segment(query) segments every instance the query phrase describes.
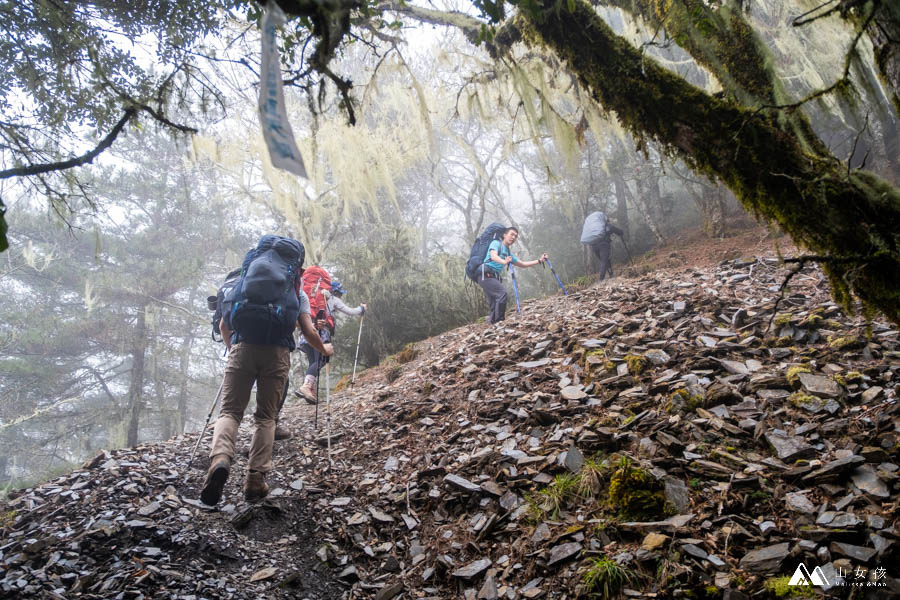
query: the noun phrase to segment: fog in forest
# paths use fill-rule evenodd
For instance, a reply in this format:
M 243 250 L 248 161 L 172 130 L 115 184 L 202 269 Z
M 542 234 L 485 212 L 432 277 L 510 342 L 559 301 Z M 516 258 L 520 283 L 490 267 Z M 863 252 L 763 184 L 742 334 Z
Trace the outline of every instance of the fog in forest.
M 346 47 L 331 65 L 353 83 L 355 125 L 351 125 L 336 87 L 285 87 L 288 115 L 310 177 L 306 180 L 271 166 L 256 112 L 259 77 L 239 59 L 259 63 L 259 31 L 234 22 L 203 42 L 211 60 L 200 63 L 205 84 L 215 89 L 215 101 L 204 109 L 172 113 L 200 130 L 195 134 L 179 133 L 153 122 L 127 125 L 111 147 L 65 180 L 2 180 L 10 249 L 0 255 L 0 490 L 24 487 L 73 469 L 100 449 L 139 445 L 199 430 L 219 387 L 225 363 L 224 345 L 213 339 L 207 300 L 263 233 L 298 238 L 306 248 L 306 265 L 322 265 L 344 284 L 347 305 L 369 304 L 358 352 L 359 370 L 382 364 L 408 344 L 484 318 L 488 309 L 482 291 L 464 276 L 463 267 L 473 240 L 491 222 L 517 226 L 520 235 L 513 252 L 527 261 L 547 252 L 562 282 L 586 284 L 596 279 L 596 260 L 578 238 L 586 215 L 600 209 L 625 233 L 613 246 L 614 272 L 688 229 L 700 228 L 714 238 L 755 222 L 728 189 L 652 139 L 640 139 L 587 95 L 575 76 L 550 54 L 519 43 L 508 58 L 494 61 L 485 45 L 473 45 L 459 28 L 418 24 L 410 18 L 390 32 Z M 896 111 L 876 73 L 870 43 L 864 43 L 850 76 L 857 86 L 851 95 L 825 94 L 799 107 L 829 150 L 849 169 L 869 170 L 896 186 L 900 181 Z M 799 30 L 789 26 L 777 2 L 750 9 L 746 17 L 768 39 L 787 97 L 802 98 L 841 76 L 853 29 L 825 26 Z M 642 49 L 665 68 L 713 95 L 723 90 L 716 78 L 670 38 Z M 331 384 L 350 375 L 357 352 L 359 319 L 339 319 Z M 600 8 L 601 17 L 619 34 L 631 40 L 651 40 L 655 28 L 619 9 Z M 550 271 L 539 268 L 520 271 L 517 288 L 522 300 L 559 293 Z M 89 150 L 104 133 L 75 123 L 71 129 L 89 141 L 71 147 L 73 155 Z M 291 386 L 298 387 L 305 364 L 301 352 L 294 352 Z M 14 166 L 14 148 L 3 146 L 4 169 Z M 35 101 L 20 88 L 9 93 L 27 103 Z M 143 49 L 122 45 L 141 62 Z

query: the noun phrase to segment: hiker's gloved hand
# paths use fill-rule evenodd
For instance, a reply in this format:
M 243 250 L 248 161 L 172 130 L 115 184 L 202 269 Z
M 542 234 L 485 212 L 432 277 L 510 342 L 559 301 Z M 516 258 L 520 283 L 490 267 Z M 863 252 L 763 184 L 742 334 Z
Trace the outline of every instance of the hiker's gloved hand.
M 549 258 L 547 253 L 546 252 L 542 254 L 539 260 L 539 262 L 543 263 L 547 261 L 548 259 Z
M 334 349 L 332 344 L 330 343 L 324 343 L 325 356 L 330 357 L 334 354 Z
M 319 330 L 325 329 L 327 325 L 326 320 L 322 319 L 317 319 L 316 322 L 316 329 Z
M 363 313 L 363 314 L 366 312 L 367 308 L 367 304 L 365 303 L 361 303 L 360 306 L 362 307 Z

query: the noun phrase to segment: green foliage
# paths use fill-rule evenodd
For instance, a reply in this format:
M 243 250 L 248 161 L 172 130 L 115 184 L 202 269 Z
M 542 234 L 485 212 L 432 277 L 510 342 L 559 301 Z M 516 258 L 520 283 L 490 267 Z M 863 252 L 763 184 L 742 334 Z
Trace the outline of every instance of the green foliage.
M 329 261 L 342 266 L 334 271 L 350 293 L 350 299 L 344 297 L 345 303 L 364 302 L 368 305 L 360 351 L 360 363 L 370 366 L 377 364 L 379 359 L 408 345 L 474 320 L 482 308 L 482 294 L 480 288 L 466 284 L 463 278 L 463 260 L 458 257 L 440 254 L 426 259 L 421 257 L 416 236 L 411 229 L 401 226 L 368 229 L 365 242 L 345 245 L 329 256 Z M 336 340 L 339 355 L 354 357 L 358 322 L 349 321 L 340 327 Z M 361 230 L 356 232 L 359 238 L 364 237 Z
M 17 514 L 17 510 L 7 510 L 9 511 L 0 512 L 0 529 L 5 529 L 11 527 Z
M 627 568 L 618 564 L 608 556 L 602 556 L 591 561 L 581 577 L 586 592 L 592 597 L 608 600 L 617 596 L 624 586 L 637 580 L 636 574 Z
M 548 513 L 552 519 L 558 518 L 560 511 L 564 509 L 568 501 L 575 497 L 579 489 L 579 476 L 571 473 L 564 473 L 556 476 L 553 482 L 546 488 L 538 492 L 538 499 L 539 505 L 545 513 Z
M 790 576 L 782 576 L 784 577 L 771 578 L 766 580 L 764 585 L 765 589 L 779 598 L 814 598 L 818 597 L 815 589 L 808 585 L 789 585 L 790 580 Z
M 611 508 L 617 511 L 621 517 L 628 520 L 649 521 L 657 520 L 665 516 L 665 496 L 660 483 L 647 471 L 636 465 L 627 457 L 623 457 L 618 468 L 613 474 L 610 480 L 608 496 L 608 502 Z

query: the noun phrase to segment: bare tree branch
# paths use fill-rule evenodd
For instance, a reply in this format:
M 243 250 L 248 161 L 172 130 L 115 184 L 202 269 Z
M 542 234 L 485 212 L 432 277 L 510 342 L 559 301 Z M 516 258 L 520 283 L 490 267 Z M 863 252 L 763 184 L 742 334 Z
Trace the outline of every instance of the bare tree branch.
M 30 176 L 77 167 L 90 163 L 100 154 L 111 146 L 129 120 L 137 113 L 138 108 L 133 107 L 126 109 L 122 117 L 102 141 L 92 150 L 80 156 L 64 161 L 21 167 L 0 171 L 0 179 L 21 176 Z

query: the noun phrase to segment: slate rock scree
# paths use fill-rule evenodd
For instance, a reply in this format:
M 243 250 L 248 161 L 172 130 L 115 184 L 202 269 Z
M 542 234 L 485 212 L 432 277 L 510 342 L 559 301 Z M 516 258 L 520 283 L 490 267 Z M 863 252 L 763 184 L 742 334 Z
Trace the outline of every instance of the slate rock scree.
M 188 486 L 179 474 L 197 437 L 193 433 L 164 443 L 102 453 L 73 473 L 10 495 L 0 511 L 0 597 L 350 598 L 572 598 L 589 593 L 587 574 L 599 557 L 632 575 L 621 584 L 627 597 L 675 598 L 712 590 L 722 598 L 765 597 L 802 562 L 830 576 L 840 570 L 884 568 L 882 598 L 899 591 L 897 497 L 900 486 L 898 391 L 900 356 L 897 328 L 876 319 L 871 325 L 844 315 L 828 297 L 822 273 L 811 267 L 796 276 L 776 309 L 777 290 L 786 272 L 774 259 L 752 257 L 622 279 L 526 304 L 498 328 L 475 324 L 417 343 L 418 357 L 399 368 L 389 385 L 381 367 L 358 372 L 354 391 L 333 394 L 332 469 L 328 470 L 322 430 L 313 430 L 313 408 L 298 401 L 282 413 L 296 438 L 276 444 L 268 498 L 256 505 L 244 504 L 241 478 L 229 478 L 216 510 L 198 501 L 208 461 L 196 460 Z M 663 499 L 653 520 L 635 519 L 609 502 L 609 482 L 626 461 Z M 249 444 L 250 425 L 241 428 L 239 443 Z

